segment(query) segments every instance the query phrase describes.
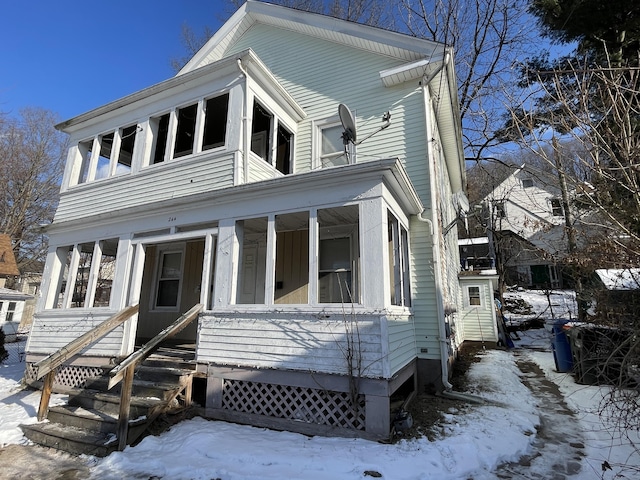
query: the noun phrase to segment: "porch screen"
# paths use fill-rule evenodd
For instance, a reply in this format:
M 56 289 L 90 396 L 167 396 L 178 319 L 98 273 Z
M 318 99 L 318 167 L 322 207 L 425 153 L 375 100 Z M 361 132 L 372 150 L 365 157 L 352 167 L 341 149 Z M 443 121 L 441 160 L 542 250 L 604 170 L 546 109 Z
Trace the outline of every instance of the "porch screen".
M 359 245 L 359 210 L 357 205 L 318 210 L 319 244 L 318 299 L 319 303 L 359 303 L 359 262 L 360 258 Z

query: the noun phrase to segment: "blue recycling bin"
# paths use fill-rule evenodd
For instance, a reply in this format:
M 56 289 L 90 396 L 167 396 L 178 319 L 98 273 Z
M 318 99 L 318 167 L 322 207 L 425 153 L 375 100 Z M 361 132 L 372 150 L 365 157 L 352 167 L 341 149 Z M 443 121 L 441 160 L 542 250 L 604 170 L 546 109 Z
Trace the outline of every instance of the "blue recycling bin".
M 567 322 L 563 320 L 557 320 L 553 323 L 552 330 L 552 337 L 551 341 L 553 354 L 557 372 L 571 372 L 573 368 L 573 361 L 570 343 L 565 331 L 564 327 Z

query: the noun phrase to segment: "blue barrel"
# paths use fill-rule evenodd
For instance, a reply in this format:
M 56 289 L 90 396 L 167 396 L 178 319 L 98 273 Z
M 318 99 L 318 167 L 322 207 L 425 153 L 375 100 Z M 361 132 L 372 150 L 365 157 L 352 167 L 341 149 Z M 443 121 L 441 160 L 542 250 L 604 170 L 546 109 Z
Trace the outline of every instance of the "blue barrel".
M 570 344 L 564 329 L 565 320 L 557 320 L 553 323 L 552 330 L 552 336 L 551 343 L 556 369 L 559 372 L 571 372 L 573 367 L 573 359 Z

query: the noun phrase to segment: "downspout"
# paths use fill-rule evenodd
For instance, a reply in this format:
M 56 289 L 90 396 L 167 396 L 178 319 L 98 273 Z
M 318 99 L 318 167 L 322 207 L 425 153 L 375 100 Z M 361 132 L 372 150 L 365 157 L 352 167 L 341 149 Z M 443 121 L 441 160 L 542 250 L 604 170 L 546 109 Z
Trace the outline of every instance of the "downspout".
M 445 319 L 442 294 L 439 287 L 441 285 L 442 277 L 440 271 L 440 248 L 438 239 L 436 234 L 437 226 L 437 214 L 435 192 L 436 192 L 435 169 L 433 162 L 431 131 L 431 116 L 429 83 L 441 70 L 445 68 L 450 59 L 450 55 L 448 51 L 441 65 L 427 77 L 423 77 L 422 86 L 423 97 L 425 108 L 425 124 L 427 139 L 427 160 L 430 183 L 431 209 L 431 218 L 426 218 L 422 215 L 426 212 L 422 212 L 416 217 L 421 221 L 429 224 L 432 244 L 432 258 L 436 288 L 436 304 L 438 320 L 439 340 L 441 359 L 441 368 L 442 384 L 446 391 L 452 390 L 453 386 L 448 380 L 449 376 L 448 361 L 449 360 L 445 324 Z
M 249 137 L 247 128 L 249 93 L 249 77 L 247 72 L 242 63 L 242 61 L 239 57 L 237 60 L 237 65 L 240 71 L 245 77 L 245 83 L 243 105 L 242 126 L 243 146 L 242 150 L 243 160 L 243 183 L 248 183 L 249 161 Z

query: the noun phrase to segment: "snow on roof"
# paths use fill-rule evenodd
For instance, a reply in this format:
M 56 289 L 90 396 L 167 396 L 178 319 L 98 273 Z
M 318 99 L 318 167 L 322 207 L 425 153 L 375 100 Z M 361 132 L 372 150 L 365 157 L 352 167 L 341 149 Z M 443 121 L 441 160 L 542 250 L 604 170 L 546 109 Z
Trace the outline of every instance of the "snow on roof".
M 631 290 L 640 289 L 640 268 L 631 268 L 629 269 L 597 269 L 596 273 L 608 290 Z
M 475 238 L 462 238 L 458 239 L 458 243 L 460 246 L 467 245 L 475 245 L 488 244 L 488 237 L 477 237 Z
M 27 300 L 33 298 L 31 295 L 23 293 L 19 291 L 6 288 L 0 288 L 0 300 Z

